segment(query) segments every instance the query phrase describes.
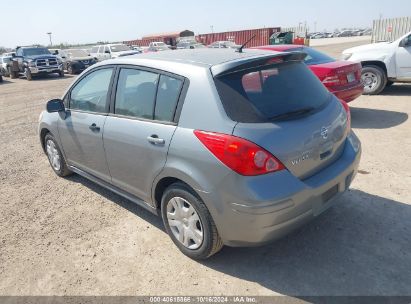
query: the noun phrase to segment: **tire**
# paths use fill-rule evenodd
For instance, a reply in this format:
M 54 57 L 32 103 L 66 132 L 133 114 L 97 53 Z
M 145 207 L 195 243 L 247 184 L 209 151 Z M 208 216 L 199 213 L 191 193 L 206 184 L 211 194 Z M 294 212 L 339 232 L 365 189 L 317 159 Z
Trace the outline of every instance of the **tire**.
M 3 78 L 1 74 L 0 75 L 0 83 L 4 82 L 3 81 Z
M 32 75 L 30 70 L 26 67 L 24 70 L 24 74 L 27 80 L 30 81 L 32 80 Z
M 223 243 L 219 235 L 215 224 L 206 206 L 193 190 L 183 183 L 174 183 L 166 189 L 162 197 L 161 206 L 161 211 L 163 222 L 167 232 L 174 243 L 180 250 L 185 255 L 193 259 L 200 260 L 208 258 L 222 249 Z M 196 231 L 198 237 L 198 232 L 201 232 L 202 241 L 195 242 L 193 238 L 187 237 L 194 230 Z M 188 217 L 178 219 L 180 213 L 176 209 L 188 211 L 183 215 Z M 170 226 L 170 222 L 175 222 L 176 225 Z M 179 241 L 177 234 L 183 236 Z M 179 205 L 184 208 L 174 208 Z
M 48 158 L 50 165 L 53 170 L 58 176 L 63 177 L 72 174 L 72 173 L 68 168 L 66 164 L 66 162 L 62 153 L 55 139 L 51 133 L 49 133 L 45 136 L 44 141 L 44 149 Z M 55 155 L 58 155 L 58 157 L 54 158 Z
M 386 84 L 386 87 L 389 87 L 393 85 L 395 83 L 392 81 L 388 80 Z
M 73 69 L 72 65 L 69 65 L 67 68 L 68 73 L 72 75 L 76 74 L 75 70 Z
M 62 77 L 60 78 L 64 77 L 64 71 L 62 70 L 60 71 L 59 71 L 58 75 L 59 73 L 59 77 Z
M 11 80 L 12 79 L 15 79 L 16 77 L 16 72 L 15 72 L 10 69 L 9 71 Z
M 369 95 L 376 95 L 380 93 L 385 87 L 387 83 L 387 76 L 384 70 L 381 68 L 377 66 L 373 65 L 369 65 L 364 67 L 363 66 L 361 78 L 363 82 L 364 86 L 364 93 L 362 94 Z

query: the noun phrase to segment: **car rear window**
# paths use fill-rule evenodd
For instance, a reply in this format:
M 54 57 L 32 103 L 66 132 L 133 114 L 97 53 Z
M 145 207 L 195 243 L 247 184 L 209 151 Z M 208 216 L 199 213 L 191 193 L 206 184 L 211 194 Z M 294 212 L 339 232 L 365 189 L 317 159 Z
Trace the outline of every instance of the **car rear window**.
M 286 50 L 285 51 L 291 52 L 296 51 L 303 52 L 307 54 L 307 55 L 304 60 L 304 62 L 308 65 L 324 64 L 325 63 L 333 62 L 336 60 L 335 59 L 331 57 L 312 48 L 306 47 L 302 48 L 294 48 Z
M 216 87 L 225 110 L 227 114 L 232 120 L 240 122 L 264 122 L 296 118 L 303 114 L 307 114 L 312 113 L 326 105 L 332 95 L 329 92 L 312 72 L 302 62 L 291 61 L 293 62 L 285 62 L 273 65 L 244 70 L 215 77 Z

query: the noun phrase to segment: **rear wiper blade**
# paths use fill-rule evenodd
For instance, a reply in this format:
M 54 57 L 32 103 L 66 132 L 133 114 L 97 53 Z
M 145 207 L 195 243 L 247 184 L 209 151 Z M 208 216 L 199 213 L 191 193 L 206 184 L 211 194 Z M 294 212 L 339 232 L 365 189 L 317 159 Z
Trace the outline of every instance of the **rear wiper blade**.
M 308 108 L 297 109 L 299 110 L 292 111 L 285 113 L 273 116 L 274 117 L 269 118 L 270 121 L 275 120 L 279 120 L 289 118 L 295 116 L 303 115 L 308 113 L 314 110 L 314 108 L 312 107 L 306 107 Z

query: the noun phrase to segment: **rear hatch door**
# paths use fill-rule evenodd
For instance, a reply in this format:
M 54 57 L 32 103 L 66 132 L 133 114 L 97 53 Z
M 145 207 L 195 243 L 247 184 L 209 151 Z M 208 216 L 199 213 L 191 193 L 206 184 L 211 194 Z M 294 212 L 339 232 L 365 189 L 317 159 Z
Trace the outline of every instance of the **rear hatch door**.
M 232 69 L 227 73 L 223 72 L 215 77 L 215 81 L 218 93 L 228 116 L 233 120 L 238 122 L 233 131 L 233 135 L 252 141 L 270 152 L 276 157 L 297 177 L 303 179 L 314 174 L 340 157 L 348 131 L 347 114 L 338 99 L 331 94 L 300 59 L 270 61 L 267 65 L 249 65 L 244 69 Z

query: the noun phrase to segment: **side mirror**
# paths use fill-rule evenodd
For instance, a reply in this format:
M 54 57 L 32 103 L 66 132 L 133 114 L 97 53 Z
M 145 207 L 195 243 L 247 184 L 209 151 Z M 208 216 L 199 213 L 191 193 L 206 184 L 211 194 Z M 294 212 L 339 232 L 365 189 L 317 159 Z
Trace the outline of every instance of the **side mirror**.
M 63 112 L 65 111 L 65 107 L 63 101 L 60 99 L 53 99 L 49 101 L 48 101 L 46 105 L 46 109 L 48 113 L 59 112 Z
M 103 53 L 110 54 L 110 52 L 111 51 L 107 50 Z
M 63 56 L 60 58 L 65 59 L 66 59 L 66 56 Z

